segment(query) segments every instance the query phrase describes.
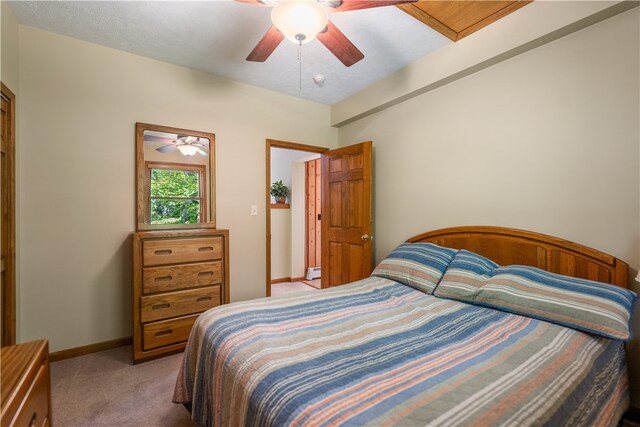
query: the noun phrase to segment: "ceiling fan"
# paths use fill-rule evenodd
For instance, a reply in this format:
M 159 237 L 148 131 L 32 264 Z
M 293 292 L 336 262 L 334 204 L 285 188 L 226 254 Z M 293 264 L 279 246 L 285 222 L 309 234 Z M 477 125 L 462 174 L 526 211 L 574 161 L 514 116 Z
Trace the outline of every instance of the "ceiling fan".
M 167 144 L 155 149 L 162 153 L 166 153 L 178 150 L 185 156 L 192 156 L 198 153 L 204 156 L 208 155 L 206 151 L 199 148 L 209 144 L 207 138 L 202 138 L 186 135 L 179 135 L 174 139 L 150 135 L 144 135 L 144 141 L 157 142 Z
M 295 43 L 301 45 L 316 38 L 330 50 L 345 66 L 349 67 L 365 57 L 356 47 L 334 24 L 328 20 L 328 14 L 331 13 L 388 6 L 414 2 L 418 0 L 235 0 L 241 2 L 263 6 L 272 7 L 271 18 L 273 24 L 246 59 L 247 61 L 264 62 L 282 41 L 285 37 Z

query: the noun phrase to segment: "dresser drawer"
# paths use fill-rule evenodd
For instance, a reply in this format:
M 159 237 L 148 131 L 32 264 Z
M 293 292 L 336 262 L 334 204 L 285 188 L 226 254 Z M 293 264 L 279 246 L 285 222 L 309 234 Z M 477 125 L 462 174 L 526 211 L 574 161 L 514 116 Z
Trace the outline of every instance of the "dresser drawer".
M 221 304 L 221 300 L 220 285 L 209 287 L 168 293 L 141 297 L 141 321 L 143 323 L 201 312 Z
M 215 262 L 186 265 L 145 268 L 143 270 L 143 293 L 145 294 L 169 291 L 202 286 L 219 284 L 222 283 L 222 261 Z
M 10 426 L 19 426 L 38 427 L 48 425 L 48 378 L 49 378 L 48 365 L 46 364 L 40 367 L 38 373 L 17 413 L 13 421 Z
M 187 341 L 193 325 L 198 316 L 196 315 L 185 317 L 174 319 L 161 321 L 150 323 L 143 325 L 143 350 L 149 350 L 160 347 Z
M 203 261 L 217 260 L 222 258 L 223 244 L 222 237 L 217 236 L 215 237 L 206 237 L 174 239 L 144 240 L 142 245 L 143 257 L 143 266 L 150 266 Z

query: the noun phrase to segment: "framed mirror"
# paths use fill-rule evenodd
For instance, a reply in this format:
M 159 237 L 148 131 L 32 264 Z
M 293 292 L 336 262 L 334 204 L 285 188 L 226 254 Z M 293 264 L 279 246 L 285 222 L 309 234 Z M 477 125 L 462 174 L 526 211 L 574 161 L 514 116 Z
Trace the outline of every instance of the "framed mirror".
M 215 228 L 215 136 L 211 133 L 140 123 L 136 123 L 136 166 L 137 230 L 189 228 Z

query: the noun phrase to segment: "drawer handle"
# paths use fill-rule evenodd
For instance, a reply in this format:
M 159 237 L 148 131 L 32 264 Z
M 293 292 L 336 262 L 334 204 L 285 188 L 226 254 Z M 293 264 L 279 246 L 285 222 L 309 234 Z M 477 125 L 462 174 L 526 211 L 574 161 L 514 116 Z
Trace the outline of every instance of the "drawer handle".
M 196 302 L 200 302 L 209 301 L 212 299 L 210 296 L 201 296 L 203 297 L 198 297 L 196 300 Z
M 206 247 L 201 247 L 197 250 L 200 252 L 213 251 L 213 247 L 212 246 L 208 246 Z
M 169 329 L 167 330 L 165 330 L 157 332 L 155 334 L 156 337 L 167 335 L 169 335 L 173 333 L 173 330 Z
M 157 255 L 170 255 L 172 252 L 172 250 L 168 249 L 164 249 L 162 250 L 157 250 L 154 252 L 156 256 Z
M 211 276 L 215 273 L 212 271 L 203 271 L 198 273 L 198 276 L 202 277 L 207 276 Z
M 166 281 L 170 281 L 172 280 L 172 276 L 163 276 L 161 277 L 157 277 L 153 280 L 157 282 Z
M 37 417 L 37 413 L 38 412 L 34 413 L 33 414 L 30 421 L 28 425 L 30 427 L 34 427 L 36 425 Z
M 157 304 L 152 306 L 152 310 L 154 310 L 170 308 L 170 303 L 163 303 L 161 304 Z

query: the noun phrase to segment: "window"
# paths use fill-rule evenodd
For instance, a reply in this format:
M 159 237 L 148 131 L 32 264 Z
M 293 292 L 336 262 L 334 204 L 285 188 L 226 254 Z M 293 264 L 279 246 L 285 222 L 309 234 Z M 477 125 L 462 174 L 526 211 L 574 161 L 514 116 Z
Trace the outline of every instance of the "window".
M 195 224 L 203 222 L 205 215 L 206 198 L 205 177 L 206 167 L 201 165 L 170 163 L 146 162 L 149 194 L 147 206 L 148 210 L 148 223 L 160 225 L 177 224 Z

